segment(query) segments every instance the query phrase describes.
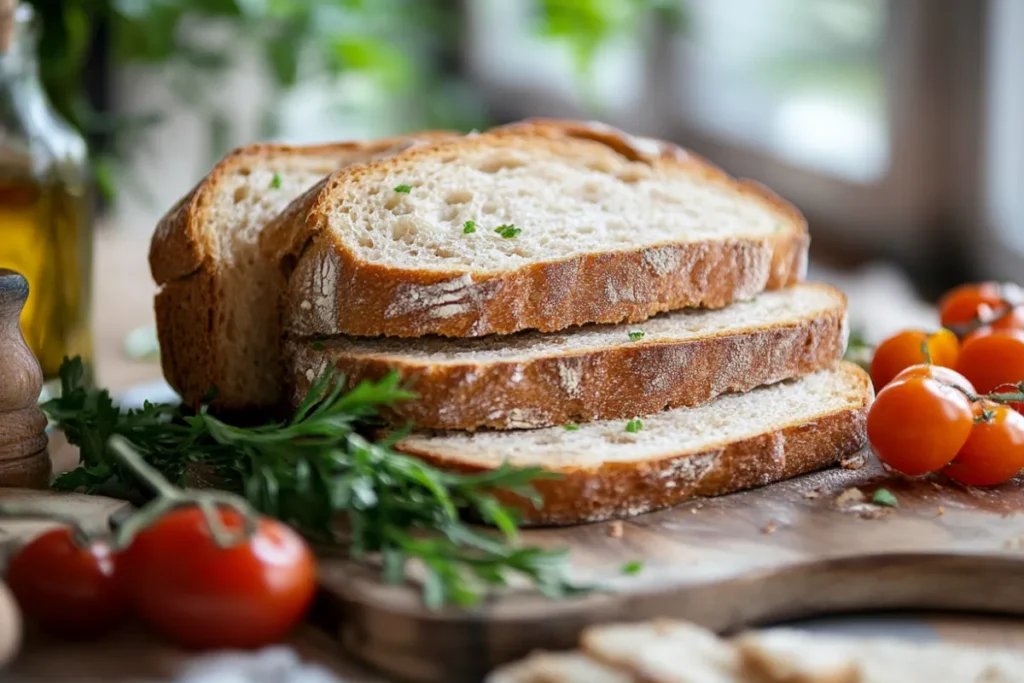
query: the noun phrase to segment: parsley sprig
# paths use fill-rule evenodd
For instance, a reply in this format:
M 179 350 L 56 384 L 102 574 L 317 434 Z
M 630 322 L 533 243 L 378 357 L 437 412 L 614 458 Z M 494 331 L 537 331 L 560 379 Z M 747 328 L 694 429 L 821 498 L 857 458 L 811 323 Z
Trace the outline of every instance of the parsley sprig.
M 477 603 L 489 587 L 503 586 L 511 575 L 523 576 L 548 596 L 563 596 L 579 590 L 566 579 L 566 551 L 520 545 L 516 539 L 517 516 L 495 498 L 494 490 L 511 491 L 540 503 L 530 482 L 553 475 L 536 468 L 502 467 L 486 473 L 466 475 L 442 471 L 391 448 L 402 433 L 377 442 L 364 435 L 379 408 L 413 397 L 393 374 L 379 381 L 364 381 L 347 391 L 332 371 L 324 372 L 290 420 L 255 426 L 232 425 L 202 410 L 194 414 L 177 405 L 147 403 L 140 409 L 121 410 L 106 390 L 86 388 L 82 363 L 78 358 L 65 361 L 60 370 L 62 393 L 42 406 L 49 417 L 81 451 L 81 466 L 55 480 L 56 489 L 96 491 L 115 483 L 128 495 L 140 493 L 141 485 L 106 448 L 110 435 L 121 434 L 152 465 L 178 486 L 196 486 L 200 480 L 243 494 L 256 509 L 289 523 L 311 538 L 327 541 L 345 540 L 352 558 L 379 557 L 385 581 L 404 581 L 408 562 L 415 560 L 426 569 L 422 597 L 431 608 L 450 603 L 465 606 Z M 495 525 L 497 532 L 476 528 L 463 520 L 464 515 Z

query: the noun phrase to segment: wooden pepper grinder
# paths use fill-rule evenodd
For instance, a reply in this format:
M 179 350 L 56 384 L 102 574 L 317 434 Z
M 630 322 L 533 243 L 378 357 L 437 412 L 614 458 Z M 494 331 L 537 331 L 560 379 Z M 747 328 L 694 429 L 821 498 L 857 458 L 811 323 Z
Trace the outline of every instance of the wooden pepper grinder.
M 29 293 L 28 282 L 20 273 L 0 267 L 0 487 L 48 488 L 51 471 L 50 459 L 47 450 L 48 439 L 46 434 L 47 420 L 38 403 L 43 383 L 43 375 L 38 361 L 28 347 L 22 334 L 19 319 Z

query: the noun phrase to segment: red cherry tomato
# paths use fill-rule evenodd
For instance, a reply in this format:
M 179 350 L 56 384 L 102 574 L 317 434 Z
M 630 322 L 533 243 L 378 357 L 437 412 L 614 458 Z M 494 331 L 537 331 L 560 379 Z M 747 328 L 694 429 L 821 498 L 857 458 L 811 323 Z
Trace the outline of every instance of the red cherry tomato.
M 952 369 L 932 364 L 921 364 L 911 366 L 903 370 L 894 377 L 890 384 L 915 377 L 934 379 L 946 385 L 960 388 L 970 394 L 977 394 L 975 387 L 966 377 Z
M 287 635 L 302 619 L 314 594 L 317 579 L 314 559 L 304 540 L 286 525 L 261 517 L 254 536 L 228 548 L 217 547 L 202 511 L 192 506 L 171 511 L 138 534 L 123 554 L 122 568 L 128 594 L 135 609 L 149 623 L 182 646 L 196 648 L 255 648 L 275 642 Z M 225 528 L 237 539 L 245 521 L 237 511 L 222 508 L 218 512 Z
M 939 302 L 940 319 L 943 327 L 948 328 L 953 328 L 971 324 L 978 318 L 979 314 L 984 315 L 986 309 L 990 311 L 1003 308 L 1007 304 L 1004 298 L 1003 285 L 997 282 L 983 282 L 966 284 L 956 287 L 945 294 Z M 980 311 L 981 306 L 986 308 Z
M 981 416 L 983 408 L 986 413 L 985 418 L 976 422 L 969 437 L 951 464 L 944 469 L 944 473 L 951 478 L 968 485 L 989 486 L 1000 484 L 1012 478 L 1024 468 L 1024 416 L 1007 406 L 984 401 L 983 405 L 975 404 L 975 416 Z
M 891 381 L 901 371 L 913 365 L 926 363 L 930 357 L 931 363 L 945 367 L 954 367 L 959 351 L 959 345 L 956 335 L 944 329 L 934 333 L 929 333 L 919 330 L 909 330 L 901 332 L 887 339 L 878 346 L 872 360 L 870 372 L 876 390 L 880 390 Z M 922 347 L 927 344 L 928 353 L 927 357 Z
M 26 616 L 36 621 L 48 632 L 67 637 L 84 637 L 101 635 L 125 615 L 125 600 L 118 584 L 118 560 L 106 543 L 94 542 L 85 546 L 79 546 L 68 528 L 56 528 L 42 534 L 23 547 L 10 561 L 6 574 L 6 581 Z
M 952 461 L 968 438 L 973 424 L 972 403 L 962 392 L 933 379 L 922 377 L 913 377 L 892 383 L 879 392 L 869 411 L 867 422 L 868 439 L 876 455 L 888 466 L 904 474 L 913 476 L 937 471 Z
M 994 391 L 1003 392 L 1014 392 L 1014 386 L 1024 380 L 1024 331 L 1018 330 L 977 332 L 966 340 L 958 359 L 956 369 L 975 385 L 979 393 L 986 394 Z M 1012 406 L 1019 411 L 1024 403 L 1016 403 Z

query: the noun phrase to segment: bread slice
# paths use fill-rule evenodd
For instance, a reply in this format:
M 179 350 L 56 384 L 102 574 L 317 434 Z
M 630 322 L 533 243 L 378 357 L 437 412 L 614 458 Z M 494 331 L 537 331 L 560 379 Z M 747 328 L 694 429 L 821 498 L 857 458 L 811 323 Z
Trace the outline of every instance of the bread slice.
M 773 683 L 930 683 L 937 680 L 946 683 L 1024 683 L 1024 656 L 1010 650 L 988 650 L 952 643 L 922 643 L 888 639 L 829 636 L 787 629 L 746 633 L 735 639 L 734 643 L 747 671 Z
M 604 625 L 585 629 L 580 638 L 580 647 L 587 655 L 633 674 L 637 679 L 646 683 L 734 683 L 740 679 L 741 662 L 733 648 L 710 631 L 691 623 L 671 620 L 657 620 L 652 622 Z
M 741 394 L 725 395 L 697 408 L 678 408 L 642 418 L 639 431 L 632 431 L 625 420 L 602 421 L 584 424 L 572 431 L 561 427 L 515 432 L 414 432 L 398 442 L 395 448 L 446 469 L 471 472 L 489 471 L 506 463 L 516 466 L 538 466 L 563 475 L 559 478 L 534 482 L 545 503 L 540 510 L 508 493 L 503 501 L 520 509 L 526 523 L 564 525 L 635 515 L 675 504 L 694 496 L 712 496 L 769 483 L 830 465 L 864 446 L 866 413 L 873 396 L 870 380 L 858 366 L 843 361 L 838 367 Z
M 339 334 L 412 337 L 430 334 L 467 337 L 532 329 L 552 331 L 583 323 L 641 321 L 659 312 L 693 306 L 715 308 L 799 281 L 805 272 L 808 238 L 805 220 L 793 207 L 758 185 L 733 179 L 705 161 L 674 146 L 642 144 L 627 136 L 566 134 L 575 128 L 527 125 L 428 145 L 393 158 L 335 174 L 304 198 L 304 210 L 295 213 L 299 227 L 266 233 L 261 240 L 265 255 L 290 271 L 284 318 L 286 333 L 296 337 Z
M 599 662 L 579 652 L 536 652 L 524 659 L 496 670 L 486 679 L 484 683 L 636 683 L 637 679 L 632 675 Z
M 420 398 L 397 405 L 391 419 L 433 429 L 530 428 L 646 415 L 668 408 L 700 405 L 725 392 L 740 392 L 832 366 L 843 356 L 846 340 L 846 296 L 827 285 L 800 284 L 715 310 L 691 309 L 664 314 L 641 323 L 621 325 L 591 325 L 556 333 L 524 332 L 514 336 L 477 339 L 333 337 L 315 341 L 287 341 L 284 353 L 293 404 L 298 404 L 325 367 L 333 364 L 352 386 L 365 379 L 378 379 L 394 369 Z
M 282 283 L 277 267 L 258 256 L 259 232 L 295 198 L 333 170 L 400 151 L 422 139 L 433 140 L 449 133 L 428 133 L 420 138 L 399 138 L 368 143 L 345 143 L 317 146 L 251 145 L 231 152 L 159 222 L 151 243 L 149 258 L 152 275 L 161 288 L 154 303 L 164 376 L 187 403 L 195 405 L 215 387 L 217 407 L 239 410 L 272 405 L 279 397 L 278 300 Z
M 1024 656 L 1008 649 L 984 649 L 948 642 L 923 643 L 888 639 L 830 636 L 788 629 L 749 632 L 727 641 L 694 624 L 663 619 L 651 622 L 611 624 L 587 628 L 580 637 L 580 651 L 536 654 L 498 669 L 487 679 L 489 683 L 596 683 L 600 681 L 632 683 L 933 683 L 1024 683 Z

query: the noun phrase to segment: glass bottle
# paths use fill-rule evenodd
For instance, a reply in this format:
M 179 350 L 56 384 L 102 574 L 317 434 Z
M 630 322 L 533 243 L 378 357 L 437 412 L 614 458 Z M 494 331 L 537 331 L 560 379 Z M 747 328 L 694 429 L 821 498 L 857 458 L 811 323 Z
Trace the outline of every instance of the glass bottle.
M 38 359 L 47 380 L 55 378 L 63 356 L 80 355 L 88 367 L 93 362 L 90 322 L 92 254 L 92 226 L 87 191 L 87 148 L 84 141 L 50 106 L 39 77 L 35 24 L 31 6 L 0 0 L 0 265 L 21 272 L 29 280 L 30 294 L 20 320 L 26 341 Z

